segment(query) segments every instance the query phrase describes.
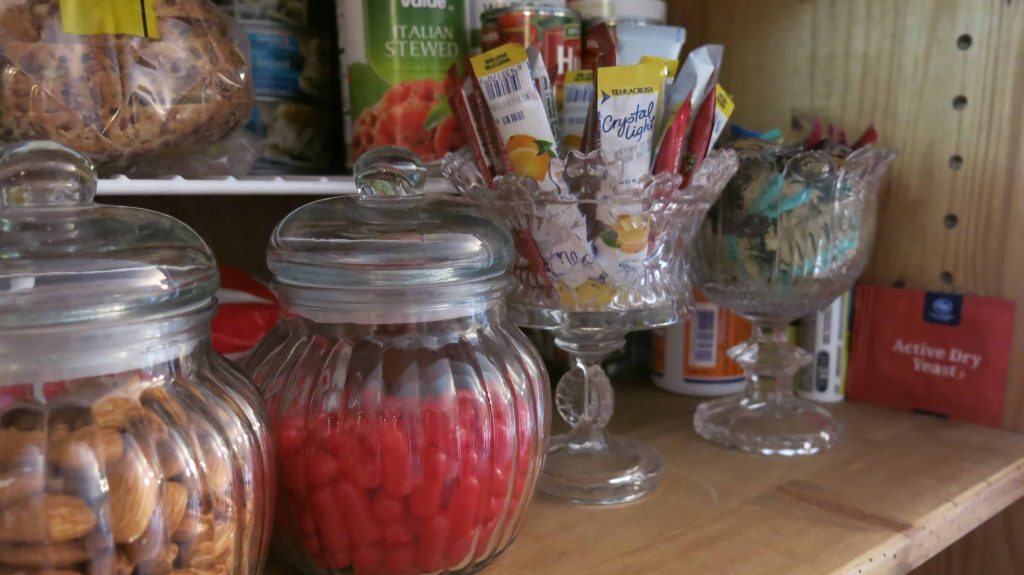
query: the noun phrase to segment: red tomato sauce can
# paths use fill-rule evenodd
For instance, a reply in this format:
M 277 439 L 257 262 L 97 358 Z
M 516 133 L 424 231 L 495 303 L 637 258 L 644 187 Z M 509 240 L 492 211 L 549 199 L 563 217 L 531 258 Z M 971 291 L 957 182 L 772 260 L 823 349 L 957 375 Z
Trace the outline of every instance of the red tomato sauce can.
M 528 48 L 534 46 L 540 50 L 549 74 L 557 89 L 558 101 L 561 106 L 565 76 L 568 72 L 580 69 L 582 52 L 582 27 L 579 15 L 574 10 L 552 6 L 523 5 L 489 10 L 482 15 L 482 50 L 487 51 L 508 43 L 518 43 Z

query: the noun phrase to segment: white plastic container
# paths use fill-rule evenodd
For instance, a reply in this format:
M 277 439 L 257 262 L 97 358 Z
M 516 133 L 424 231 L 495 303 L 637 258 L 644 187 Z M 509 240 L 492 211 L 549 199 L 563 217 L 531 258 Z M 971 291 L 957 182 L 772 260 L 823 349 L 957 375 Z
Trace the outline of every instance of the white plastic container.
M 570 0 L 569 7 L 580 13 L 581 18 L 585 23 L 595 19 L 608 20 L 614 20 L 618 22 L 635 21 L 656 24 L 665 24 L 667 19 L 667 3 L 663 0 Z
M 810 400 L 826 403 L 837 403 L 845 400 L 845 387 L 847 367 L 850 314 L 852 298 L 851 294 L 847 293 L 816 314 L 800 320 L 800 347 L 813 355 L 813 362 L 799 373 L 796 388 L 797 395 Z

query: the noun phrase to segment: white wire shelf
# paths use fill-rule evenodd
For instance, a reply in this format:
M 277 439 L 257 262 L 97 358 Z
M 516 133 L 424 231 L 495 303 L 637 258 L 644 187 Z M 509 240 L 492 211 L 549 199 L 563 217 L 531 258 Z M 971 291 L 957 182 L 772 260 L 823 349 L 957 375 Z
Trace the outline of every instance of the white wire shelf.
M 291 196 L 299 195 L 324 196 L 351 194 L 356 192 L 354 178 L 350 176 L 280 176 L 210 179 L 187 179 L 180 176 L 163 179 L 134 179 L 122 176 L 99 180 L 97 194 L 103 196 Z M 430 178 L 426 186 L 426 193 L 454 193 L 453 188 L 443 178 Z

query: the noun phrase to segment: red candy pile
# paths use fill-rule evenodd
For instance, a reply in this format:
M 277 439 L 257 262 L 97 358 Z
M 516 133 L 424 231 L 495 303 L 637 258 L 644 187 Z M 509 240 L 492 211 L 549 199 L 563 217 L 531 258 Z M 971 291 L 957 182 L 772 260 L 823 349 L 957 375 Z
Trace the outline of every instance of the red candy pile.
M 279 451 L 281 493 L 278 499 L 277 527 L 290 537 L 296 538 L 319 566 L 333 570 L 352 569 L 358 575 L 411 575 L 459 568 L 488 557 L 509 542 L 521 514 L 522 495 L 529 478 L 536 476 L 536 423 L 529 406 L 519 398 L 512 400 L 490 394 L 489 403 L 461 389 L 455 396 L 402 402 L 389 397 L 380 409 L 370 412 L 365 407 L 314 416 L 294 415 L 282 417 L 274 427 Z

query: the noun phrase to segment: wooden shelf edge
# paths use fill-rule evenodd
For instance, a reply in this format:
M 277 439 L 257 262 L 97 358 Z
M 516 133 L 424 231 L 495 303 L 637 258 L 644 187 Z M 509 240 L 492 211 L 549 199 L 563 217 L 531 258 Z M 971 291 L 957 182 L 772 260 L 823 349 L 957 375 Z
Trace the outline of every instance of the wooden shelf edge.
M 835 572 L 835 575 L 903 575 L 910 572 L 955 543 L 993 517 L 1024 497 L 1024 461 L 1018 461 L 1000 472 L 930 512 L 922 521 L 908 532 L 896 534 L 883 544 Z

